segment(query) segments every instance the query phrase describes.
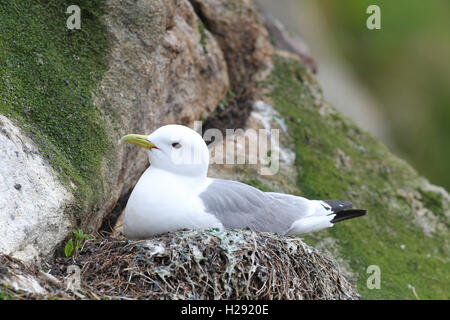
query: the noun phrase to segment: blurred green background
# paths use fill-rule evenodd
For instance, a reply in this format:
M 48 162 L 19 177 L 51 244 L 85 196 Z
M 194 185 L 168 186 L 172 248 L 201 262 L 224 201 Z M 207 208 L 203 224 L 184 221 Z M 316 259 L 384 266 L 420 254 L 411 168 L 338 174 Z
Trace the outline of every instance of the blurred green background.
M 423 1 L 419 0 L 296 0 L 300 2 L 312 2 L 320 12 L 326 30 L 333 41 L 330 45 L 334 52 L 352 68 L 359 81 L 365 85 L 376 99 L 390 130 L 390 144 L 394 151 L 409 162 L 433 183 L 450 190 L 450 1 L 446 0 Z M 367 30 L 366 19 L 370 16 L 366 12 L 367 6 L 377 4 L 381 10 L 381 30 Z

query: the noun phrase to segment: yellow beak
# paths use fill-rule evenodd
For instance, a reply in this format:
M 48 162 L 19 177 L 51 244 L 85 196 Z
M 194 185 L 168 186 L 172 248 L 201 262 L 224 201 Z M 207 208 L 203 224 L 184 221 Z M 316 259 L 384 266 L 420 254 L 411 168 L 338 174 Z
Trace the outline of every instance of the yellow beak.
M 153 148 L 157 148 L 154 144 L 147 140 L 147 136 L 143 135 L 133 134 L 130 134 L 126 135 L 121 138 L 121 142 L 126 142 L 140 146 L 150 150 Z

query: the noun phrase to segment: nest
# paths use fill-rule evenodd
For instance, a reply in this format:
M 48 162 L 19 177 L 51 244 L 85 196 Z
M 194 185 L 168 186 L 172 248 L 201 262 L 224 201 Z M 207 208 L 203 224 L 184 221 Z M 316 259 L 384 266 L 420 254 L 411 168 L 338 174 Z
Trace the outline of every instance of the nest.
M 83 248 L 72 258 L 58 258 L 45 276 L 55 278 L 52 285 L 44 278 L 48 295 L 59 298 L 118 299 L 360 299 L 354 287 L 342 274 L 334 261 L 303 243 L 300 239 L 280 237 L 269 233 L 257 233 L 247 230 L 237 230 L 219 231 L 214 228 L 202 231 L 180 231 L 166 234 L 144 241 L 130 241 L 120 237 L 107 237 L 86 242 Z M 77 288 L 67 286 L 68 269 L 79 269 L 80 280 Z M 56 281 L 66 284 L 57 286 Z

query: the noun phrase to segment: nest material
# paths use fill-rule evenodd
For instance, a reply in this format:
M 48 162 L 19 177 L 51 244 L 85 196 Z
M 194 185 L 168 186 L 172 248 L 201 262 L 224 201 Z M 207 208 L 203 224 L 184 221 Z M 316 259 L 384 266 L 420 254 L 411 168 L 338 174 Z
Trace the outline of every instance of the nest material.
M 72 259 L 60 258 L 51 267 L 50 274 L 63 282 L 70 265 L 77 265 L 81 270 L 81 287 L 74 291 L 64 291 L 64 286 L 58 291 L 53 287 L 51 296 L 61 297 L 125 299 L 360 299 L 358 294 L 351 283 L 340 273 L 336 263 L 305 244 L 299 239 L 282 237 L 267 233 L 257 233 L 247 230 L 237 230 L 219 231 L 215 229 L 201 231 L 180 231 L 166 234 L 144 241 L 130 241 L 123 238 L 105 238 L 88 241 Z

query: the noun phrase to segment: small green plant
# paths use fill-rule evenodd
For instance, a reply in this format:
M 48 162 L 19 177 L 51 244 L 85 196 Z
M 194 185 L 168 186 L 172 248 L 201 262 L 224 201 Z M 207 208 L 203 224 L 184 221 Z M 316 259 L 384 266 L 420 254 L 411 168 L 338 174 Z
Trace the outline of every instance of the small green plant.
M 267 192 L 272 192 L 274 191 L 263 183 L 263 182 L 256 178 L 252 178 L 250 179 L 241 181 L 244 183 L 254 187 L 262 191 Z
M 77 251 L 82 248 L 84 241 L 92 238 L 93 237 L 89 235 L 84 233 L 81 229 L 75 230 L 75 229 L 72 231 L 75 237 L 75 239 L 71 239 L 66 243 L 64 251 L 67 258 L 71 257 Z
M 13 299 L 13 295 L 12 297 L 11 293 L 3 291 L 0 290 L 0 300 L 11 300 Z
M 205 27 L 202 20 L 198 19 L 198 29 L 200 36 L 200 44 L 202 47 L 204 54 L 207 54 L 208 52 L 206 45 L 207 33 L 206 35 Z
M 217 110 L 221 112 L 225 110 L 230 102 L 231 101 L 236 97 L 236 94 L 230 89 L 228 91 L 226 96 L 220 100 Z

